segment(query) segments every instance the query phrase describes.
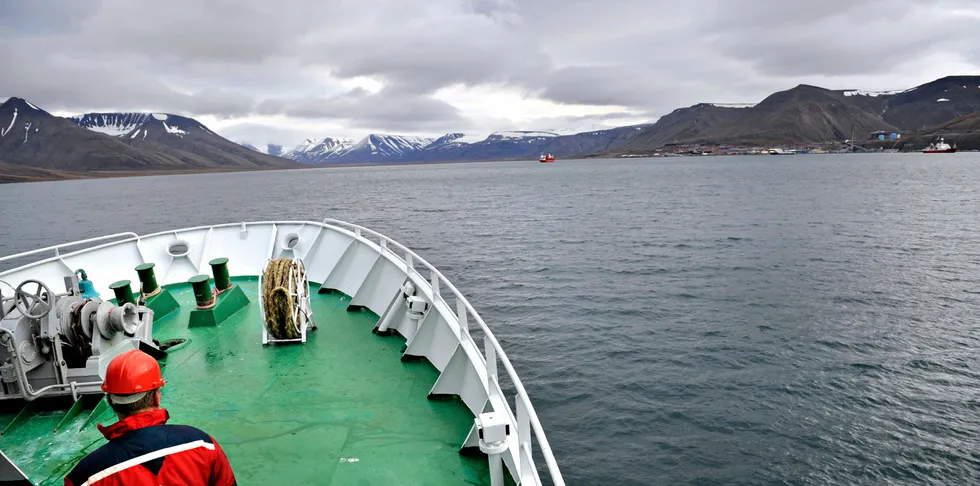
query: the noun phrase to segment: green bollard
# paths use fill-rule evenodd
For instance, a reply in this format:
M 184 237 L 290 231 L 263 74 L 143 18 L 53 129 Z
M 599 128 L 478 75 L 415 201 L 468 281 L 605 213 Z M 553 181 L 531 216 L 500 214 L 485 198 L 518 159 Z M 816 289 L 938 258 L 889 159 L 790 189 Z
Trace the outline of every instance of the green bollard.
M 198 308 L 205 308 L 211 306 L 214 302 L 214 296 L 210 284 L 210 276 L 202 274 L 190 278 L 189 281 L 193 286 L 193 290 Z
M 135 269 L 138 274 L 143 294 L 148 295 L 153 294 L 159 287 L 157 283 L 153 269 L 155 265 L 154 263 L 145 263 L 135 267 Z
M 110 285 L 110 289 L 112 289 L 116 298 L 117 306 L 121 306 L 126 303 L 131 303 L 135 305 L 136 301 L 130 287 L 130 280 L 120 280 Z
M 212 268 L 215 282 L 215 286 L 219 292 L 223 292 L 231 287 L 230 275 L 227 268 L 228 258 L 222 258 L 212 259 L 209 263 Z

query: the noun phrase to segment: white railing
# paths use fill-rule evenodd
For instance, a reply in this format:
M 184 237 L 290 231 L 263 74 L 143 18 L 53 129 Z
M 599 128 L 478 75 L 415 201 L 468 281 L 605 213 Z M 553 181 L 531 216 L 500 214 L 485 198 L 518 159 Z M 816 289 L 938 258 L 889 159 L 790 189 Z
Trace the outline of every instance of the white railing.
M 530 424 L 553 482 L 557 486 L 564 486 L 564 481 L 545 433 L 529 397 L 516 371 L 491 330 L 469 302 L 455 286 L 437 269 L 420 256 L 406 247 L 382 234 L 355 224 L 327 218 L 322 223 L 338 226 L 353 232 L 357 238 L 364 238 L 364 234 L 371 235 L 379 239 L 378 243 L 382 250 L 394 253 L 393 248 L 405 253 L 404 261 L 418 274 L 415 264 L 420 264 L 431 272 L 433 291 L 438 293 L 441 285 L 445 285 L 455 296 L 457 303 L 457 314 L 463 311 L 465 315 L 456 315 L 461 324 L 461 332 L 468 334 L 467 315 L 475 320 L 484 334 L 484 357 L 487 367 L 488 391 L 492 393 L 494 387 L 499 388 L 496 375 L 498 361 L 503 365 L 516 391 L 516 414 L 511 410 L 517 421 L 516 425 L 520 449 L 518 470 L 521 478 L 532 472 L 527 469 L 533 466 L 531 437 L 527 430 Z
M 55 252 L 53 258 L 61 257 L 60 252 L 62 248 L 90 243 L 111 239 L 126 237 L 128 239 L 113 242 L 106 245 L 121 243 L 127 241 L 139 239 L 138 234 L 131 232 L 124 232 L 115 234 L 102 236 L 83 240 L 55 245 L 48 247 L 20 253 L 3 257 L 0 257 L 0 263 L 7 261 L 51 251 Z
M 412 250 L 380 233 L 358 225 L 334 219 L 324 219 L 322 223 L 311 223 L 353 234 L 361 243 L 376 244 L 363 235 L 375 236 L 381 252 L 404 262 L 409 272 L 413 272 L 423 280 L 430 280 L 434 297 L 444 300 L 439 289 L 444 286 L 453 293 L 457 305 L 456 316 L 464 337 L 472 342 L 468 326 L 469 317 L 475 321 L 484 335 L 484 348 L 481 354 L 487 373 L 486 391 L 492 396 L 502 392 L 497 376 L 498 364 L 502 364 L 516 390 L 515 405 L 513 409 L 505 396 L 499 396 L 515 421 L 518 442 L 517 475 L 521 478 L 538 475 L 534 469 L 532 436 L 529 429 L 533 430 L 533 437 L 537 442 L 553 483 L 557 486 L 565 486 L 564 480 L 542 426 L 529 397 L 516 371 L 491 330 L 469 302 L 453 284 L 436 268 Z M 54 256 L 28 266 L 34 266 L 62 258 L 133 241 L 140 242 L 155 236 L 209 228 L 213 229 L 240 225 L 244 228 L 246 223 L 227 223 L 216 225 L 171 230 L 140 236 L 131 232 L 121 233 L 62 244 L 0 258 L 0 263 L 53 250 Z M 118 238 L 124 239 L 86 248 L 62 255 L 59 249 Z M 312 224 L 308 222 L 281 222 L 269 221 L 247 223 L 252 225 L 292 223 L 299 224 Z M 431 276 L 427 278 L 418 271 L 417 264 L 429 270 Z

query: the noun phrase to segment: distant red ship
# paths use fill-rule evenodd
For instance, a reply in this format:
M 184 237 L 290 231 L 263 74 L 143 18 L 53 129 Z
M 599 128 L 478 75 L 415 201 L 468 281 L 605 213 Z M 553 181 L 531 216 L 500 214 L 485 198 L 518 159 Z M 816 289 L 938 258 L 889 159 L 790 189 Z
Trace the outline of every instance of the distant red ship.
M 556 160 L 554 155 L 553 157 L 552 153 L 547 155 L 541 155 L 539 158 L 539 162 L 544 163 L 554 162 Z
M 923 150 L 923 153 L 954 153 L 958 150 L 955 146 L 951 146 L 945 143 L 944 138 L 941 138 L 939 143 L 933 144 L 931 143 L 927 148 Z

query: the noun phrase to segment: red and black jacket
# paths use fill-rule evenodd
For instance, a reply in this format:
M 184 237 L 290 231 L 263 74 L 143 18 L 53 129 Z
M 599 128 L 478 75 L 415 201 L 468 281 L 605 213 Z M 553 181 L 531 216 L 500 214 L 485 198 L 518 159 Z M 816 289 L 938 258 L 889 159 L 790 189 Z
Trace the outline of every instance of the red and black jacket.
M 215 440 L 209 435 L 194 427 L 182 425 L 164 425 L 169 418 L 168 412 L 164 408 L 130 416 L 108 427 L 98 426 L 109 442 L 82 459 L 64 479 L 65 486 L 167 485 L 236 486 L 236 481 L 226 456 Z

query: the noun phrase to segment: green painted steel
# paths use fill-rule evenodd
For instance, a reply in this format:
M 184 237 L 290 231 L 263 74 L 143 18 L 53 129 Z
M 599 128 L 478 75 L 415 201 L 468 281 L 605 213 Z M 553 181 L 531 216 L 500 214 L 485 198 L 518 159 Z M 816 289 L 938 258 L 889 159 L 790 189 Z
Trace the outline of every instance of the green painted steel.
M 121 280 L 111 284 L 110 287 L 113 291 L 115 295 L 115 301 L 117 305 L 121 305 L 125 303 L 129 303 L 136 304 L 136 300 L 134 294 L 132 293 L 130 280 Z
M 155 291 L 158 287 L 154 271 L 153 269 L 155 265 L 154 263 L 147 263 L 136 266 L 135 269 L 141 283 L 141 292 L 144 294 L 149 294 Z
M 61 430 L 77 416 L 82 412 L 83 406 L 83 399 L 78 399 L 80 400 L 76 400 L 66 413 L 62 419 L 54 429 L 53 432 L 57 432 Z
M 231 288 L 215 297 L 216 301 L 214 306 L 206 309 L 195 309 L 191 311 L 188 320 L 188 327 L 192 328 L 204 326 L 216 326 L 224 322 L 238 312 L 245 308 L 250 302 L 243 289 L 238 286 L 232 286 Z M 197 295 L 197 290 L 195 289 L 195 298 Z
M 172 295 L 167 288 L 161 288 L 159 293 L 147 299 L 145 305 L 154 312 L 154 319 L 159 319 L 179 309 L 180 305 Z
M 208 306 L 212 303 L 214 296 L 209 282 L 210 278 L 209 276 L 202 274 L 190 278 L 188 282 L 192 285 L 197 306 L 200 307 Z
M 231 285 L 231 281 L 228 269 L 227 268 L 228 258 L 217 258 L 210 261 L 209 264 L 211 266 L 216 288 L 220 291 L 227 290 Z
M 82 428 L 87 428 L 98 421 L 111 409 L 104 395 L 102 398 L 89 414 L 82 426 Z
M 181 337 L 188 341 L 172 349 L 162 362 L 164 375 L 163 404 L 173 416 L 170 423 L 195 425 L 214 436 L 228 454 L 239 484 L 408 485 L 489 485 L 489 474 L 485 457 L 465 457 L 457 452 L 474 421 L 470 411 L 457 399 L 429 401 L 426 397 L 439 374 L 426 360 L 403 362 L 398 359 L 405 340 L 397 336 L 379 337 L 371 332 L 379 317 L 368 311 L 345 311 L 351 297 L 341 294 L 316 294 L 317 286 L 311 286 L 313 311 L 320 328 L 303 344 L 261 346 L 262 323 L 257 304 L 248 306 L 220 326 L 187 328 L 188 316 L 196 307 L 191 285 L 166 286 L 182 306 L 179 311 L 155 321 L 154 334 L 160 342 Z M 82 425 L 83 417 L 77 417 L 57 434 L 50 434 L 65 412 L 40 412 L 6 436 L 0 436 L 0 448 L 38 485 L 60 485 L 64 475 L 86 454 L 106 442 L 92 424 Z M 235 279 L 235 288 L 243 288 L 250 300 L 257 299 L 257 280 Z M 105 425 L 115 420 L 110 409 L 101 411 L 97 419 Z M 10 418 L 0 413 L 0 421 Z
M 20 425 L 26 422 L 29 418 L 33 416 L 37 402 L 35 401 L 29 401 L 24 404 L 20 411 L 7 422 L 4 428 L 0 433 L 0 435 L 6 435 Z

